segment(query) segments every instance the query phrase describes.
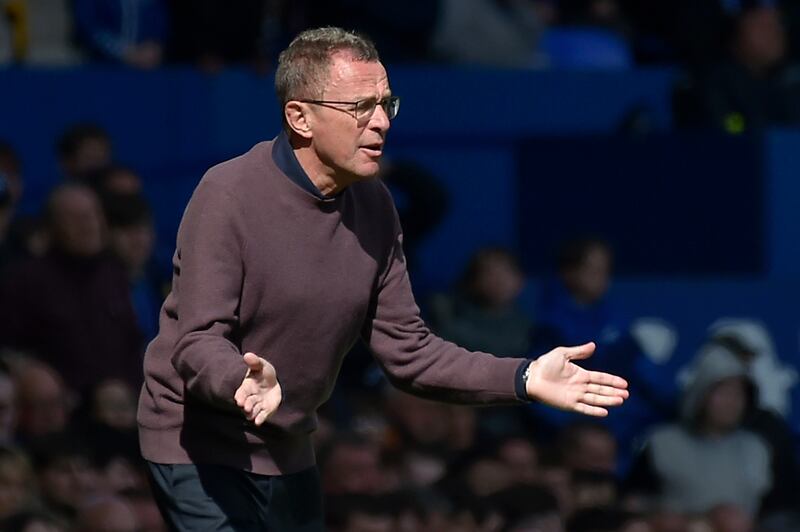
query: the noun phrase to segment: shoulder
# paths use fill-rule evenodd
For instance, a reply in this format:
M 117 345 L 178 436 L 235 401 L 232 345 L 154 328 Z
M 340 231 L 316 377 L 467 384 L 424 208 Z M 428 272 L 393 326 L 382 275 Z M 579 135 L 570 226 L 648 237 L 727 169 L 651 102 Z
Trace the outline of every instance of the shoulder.
M 766 440 L 760 435 L 750 430 L 742 429 L 736 432 L 736 436 L 749 451 L 753 453 L 757 453 L 768 458 L 770 454 L 770 446 Z
M 257 144 L 243 154 L 215 165 L 206 172 L 198 185 L 198 189 L 207 188 L 223 193 L 228 196 L 244 199 L 254 192 L 254 188 L 266 186 L 269 180 L 264 178 L 275 172 L 271 156 L 272 141 L 265 141 Z

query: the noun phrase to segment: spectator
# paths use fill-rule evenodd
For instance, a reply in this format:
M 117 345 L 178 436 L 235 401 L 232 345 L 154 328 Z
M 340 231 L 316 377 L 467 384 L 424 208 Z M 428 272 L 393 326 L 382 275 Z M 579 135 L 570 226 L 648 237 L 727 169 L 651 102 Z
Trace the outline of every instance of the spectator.
M 590 236 L 567 240 L 559 249 L 557 261 L 557 276 L 544 284 L 537 305 L 537 317 L 531 339 L 531 352 L 533 356 L 562 343 L 594 341 L 598 344 L 594 357 L 585 365 L 594 368 L 601 367 L 626 376 L 634 393 L 621 410 L 602 420 L 617 440 L 619 459 L 617 474 L 624 475 L 628 468 L 636 439 L 648 427 L 664 420 L 670 412 L 676 393 L 674 382 L 665 376 L 664 366 L 657 364 L 644 354 L 638 342 L 631 333 L 631 319 L 610 294 L 611 278 L 613 266 L 613 253 L 609 243 L 599 238 Z M 528 409 L 541 435 L 556 434 L 564 427 L 578 420 L 577 416 L 564 412 L 544 409 L 532 403 Z
M 22 450 L 12 447 L 0 446 L 0 522 L 16 513 L 31 508 L 36 501 L 36 490 L 34 474 L 29 458 Z M 0 526 L 1 531 L 7 529 Z
M 59 187 L 51 194 L 47 207 L 47 217 L 53 240 L 53 248 L 46 257 L 20 263 L 11 268 L 0 286 L 0 336 L 11 345 L 31 352 L 52 365 L 72 389 L 82 393 L 105 378 L 121 378 L 137 388 L 141 382 L 141 342 L 130 300 L 128 284 L 124 272 L 114 259 L 104 253 L 105 239 L 104 221 L 98 200 L 92 191 L 83 185 L 67 184 Z M 42 327 L 47 328 L 48 334 L 42 334 Z
M 515 304 L 524 284 L 524 278 L 516 257 L 507 250 L 499 248 L 485 248 L 477 252 L 468 264 L 456 292 L 449 296 L 434 296 L 430 306 L 430 321 L 435 330 L 444 338 L 470 349 L 494 353 L 500 356 L 521 356 L 527 352 L 531 321 L 525 313 Z
M 167 33 L 166 7 L 163 0 L 136 0 L 132 1 L 118 0 L 76 0 L 74 9 L 78 35 L 82 43 L 90 54 L 97 59 L 122 64 L 141 69 L 151 69 L 161 65 Z
M 628 319 L 617 310 L 608 296 L 613 264 L 613 255 L 609 244 L 600 238 L 587 237 L 566 241 L 559 250 L 557 261 L 557 278 L 551 280 L 544 286 L 538 306 L 537 325 L 533 337 L 534 349 L 540 350 L 546 345 L 555 345 L 559 342 L 595 340 L 601 349 L 603 345 L 617 342 L 628 328 Z
M 519 0 L 508 2 L 493 0 L 442 0 L 441 14 L 433 37 L 433 51 L 440 58 L 453 63 L 505 67 L 527 68 L 544 64 L 537 51 L 539 39 L 544 28 L 535 3 L 529 0 Z
M 566 426 L 559 436 L 557 448 L 561 454 L 561 460 L 566 467 L 573 471 L 580 471 L 613 474 L 617 471 L 617 443 L 612 433 L 605 426 L 594 423 L 580 422 Z
M 76 402 L 70 390 L 66 388 L 60 376 L 46 363 L 33 359 L 22 359 L 14 365 L 13 373 L 18 413 L 18 439 L 23 442 L 31 442 L 46 436 L 66 431 Z
M 133 391 L 124 381 L 111 379 L 99 382 L 92 399 L 92 410 L 93 418 L 97 423 L 118 431 L 136 431 L 136 399 Z
M 777 7 L 761 5 L 745 9 L 732 21 L 733 29 L 729 43 L 728 58 L 697 78 L 695 86 L 681 91 L 678 121 L 684 125 L 712 127 L 735 134 L 755 130 L 761 130 L 770 125 L 788 125 L 800 122 L 800 79 L 796 68 L 790 68 L 787 64 L 788 55 L 787 34 Z
M 71 126 L 63 132 L 57 143 L 57 154 L 63 176 L 68 180 L 85 181 L 87 177 L 107 168 L 111 165 L 113 156 L 112 143 L 109 134 L 101 127 L 92 123 L 79 123 Z
M 167 281 L 159 277 L 153 258 L 155 242 L 155 231 L 149 206 L 140 194 L 125 193 L 108 193 L 104 201 L 109 227 L 111 250 L 123 265 L 127 273 L 130 287 L 130 295 L 140 332 L 145 341 L 152 340 L 158 331 L 158 318 L 163 299 L 162 294 Z M 106 186 L 119 188 L 123 186 L 113 181 L 106 181 Z
M 81 55 L 72 42 L 73 24 L 70 2 L 66 0 L 17 0 L 0 3 L 0 9 L 3 9 L 7 25 L 8 47 L 2 46 L 7 43 L 0 43 L 0 63 L 4 57 L 15 62 L 38 66 L 71 66 L 81 61 Z M 0 17 L 0 34 L 3 34 L 3 22 Z
M 89 419 L 84 422 L 82 433 L 93 444 L 93 464 L 108 490 L 113 493 L 122 494 L 129 491 L 137 492 L 146 488 L 147 484 L 139 449 L 136 425 L 136 401 L 134 393 L 128 384 L 116 379 L 110 379 L 101 382 L 96 386 L 91 397 Z
M 324 449 L 320 460 L 323 491 L 326 495 L 365 494 L 377 494 L 387 491 L 386 477 L 381 461 L 380 449 L 373 443 L 363 438 L 352 435 L 342 437 L 331 442 L 326 450 Z
M 764 496 L 770 489 L 772 482 L 770 471 L 770 450 L 762 439 L 743 427 L 747 398 L 747 370 L 740 360 L 723 348 L 702 353 L 697 362 L 697 368 L 682 398 L 680 422 L 667 425 L 655 431 L 648 440 L 629 478 L 630 489 L 634 492 L 651 495 L 654 508 L 684 514 L 708 514 L 721 505 L 733 505 L 743 512 L 751 523 L 757 514 Z
M 34 462 L 42 498 L 46 508 L 70 523 L 74 522 L 80 508 L 102 493 L 103 489 L 97 472 L 92 466 L 90 453 L 85 443 L 67 435 L 62 434 L 40 439 L 32 445 Z
M 770 384 L 764 381 L 759 384 L 753 377 L 753 368 L 757 359 L 764 356 L 744 333 L 747 329 L 732 327 L 719 329 L 712 339 L 704 348 L 701 355 L 718 350 L 726 351 L 740 360 L 748 370 L 746 405 L 743 420 L 743 426 L 759 436 L 768 444 L 771 451 L 771 459 L 772 489 L 765 496 L 762 507 L 762 520 L 782 521 L 788 519 L 798 520 L 797 510 L 799 473 L 792 432 L 786 421 L 772 410 L 759 406 L 760 387 Z

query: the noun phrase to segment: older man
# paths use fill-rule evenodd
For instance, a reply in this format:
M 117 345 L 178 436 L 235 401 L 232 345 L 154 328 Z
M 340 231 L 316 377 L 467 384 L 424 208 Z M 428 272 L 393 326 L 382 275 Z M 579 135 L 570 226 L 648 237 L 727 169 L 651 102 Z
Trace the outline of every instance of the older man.
M 319 530 L 323 528 L 318 475 L 309 434 L 316 428 L 315 410 L 330 396 L 343 356 L 360 336 L 372 350 L 391 383 L 412 393 L 446 401 L 476 403 L 518 403 L 531 399 L 593 415 L 605 415 L 606 407 L 620 404 L 627 395 L 625 380 L 610 375 L 584 371 L 569 361 L 591 355 L 594 345 L 557 349 L 533 362 L 470 352 L 433 336 L 420 318 L 411 290 L 402 249 L 402 234 L 391 198 L 384 185 L 375 179 L 390 123 L 400 108 L 373 44 L 364 38 L 334 27 L 302 32 L 280 56 L 275 85 L 283 112 L 284 131 L 272 141 L 259 143 L 246 154 L 212 168 L 202 179 L 189 203 L 178 234 L 173 290 L 162 308 L 159 336 L 148 347 L 139 413 L 141 443 L 165 517 L 178 529 L 217 530 Z

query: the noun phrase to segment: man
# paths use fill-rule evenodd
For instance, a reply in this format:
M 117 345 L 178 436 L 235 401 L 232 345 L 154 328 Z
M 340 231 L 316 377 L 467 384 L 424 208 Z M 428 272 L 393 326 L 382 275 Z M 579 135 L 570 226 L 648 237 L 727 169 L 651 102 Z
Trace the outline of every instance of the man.
M 64 379 L 68 387 L 80 393 L 86 393 L 94 385 L 106 378 L 120 378 L 137 389 L 141 384 L 142 342 L 131 303 L 128 284 L 123 267 L 106 251 L 106 225 L 101 206 L 96 194 L 87 186 L 76 183 L 68 183 L 57 186 L 50 195 L 45 210 L 46 222 L 52 242 L 51 248 L 44 257 L 24 260 L 9 266 L 6 274 L 0 277 L 0 340 L 3 344 L 32 354 L 51 365 Z
M 606 407 L 620 404 L 627 395 L 623 378 L 582 370 L 568 361 L 590 356 L 594 345 L 557 349 L 534 362 L 467 351 L 433 336 L 419 317 L 406 272 L 401 232 L 389 193 L 376 176 L 387 132 L 399 106 L 374 46 L 364 38 L 333 27 L 302 32 L 280 56 L 275 87 L 283 109 L 284 131 L 274 141 L 260 143 L 243 155 L 210 169 L 195 191 L 179 228 L 172 290 L 162 309 L 159 334 L 145 355 L 145 381 L 139 407 L 140 438 L 163 513 L 176 529 L 217 530 L 319 530 L 323 529 L 319 482 L 309 435 L 316 426 L 315 410 L 330 396 L 342 359 L 360 334 L 394 385 L 412 393 L 442 400 L 478 403 L 517 403 L 530 398 L 588 414 L 606 415 Z

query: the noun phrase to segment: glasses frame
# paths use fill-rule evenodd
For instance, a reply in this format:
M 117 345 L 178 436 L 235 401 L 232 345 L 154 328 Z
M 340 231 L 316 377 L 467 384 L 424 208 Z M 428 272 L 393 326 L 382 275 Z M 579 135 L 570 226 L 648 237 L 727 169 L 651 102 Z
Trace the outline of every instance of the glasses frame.
M 369 120 L 373 115 L 378 106 L 382 107 L 387 116 L 390 121 L 394 119 L 399 112 L 400 97 L 393 95 L 376 101 L 375 105 L 370 113 L 365 115 L 360 118 L 357 114 L 358 105 L 365 101 L 372 100 L 372 98 L 366 98 L 355 101 L 342 101 L 326 100 L 304 99 L 298 99 L 299 102 L 308 103 L 327 107 L 348 113 L 358 122 L 365 120 Z M 390 109 L 390 102 L 395 102 L 396 109 L 393 116 L 390 116 L 389 107 Z M 349 109 L 342 109 L 339 105 L 346 105 L 352 107 Z

